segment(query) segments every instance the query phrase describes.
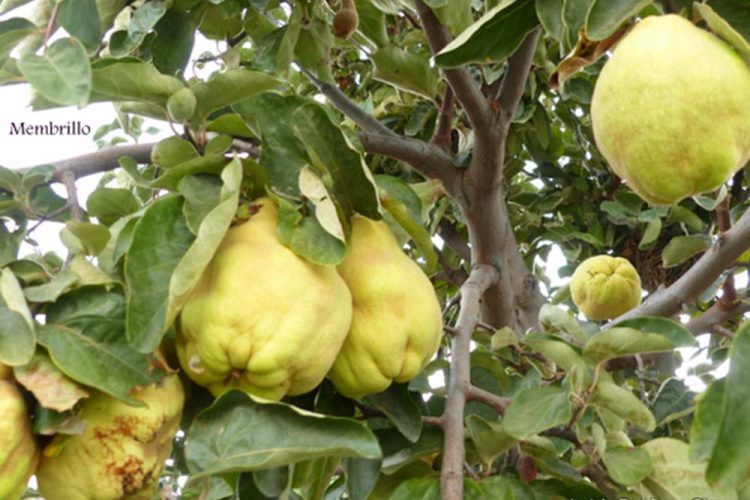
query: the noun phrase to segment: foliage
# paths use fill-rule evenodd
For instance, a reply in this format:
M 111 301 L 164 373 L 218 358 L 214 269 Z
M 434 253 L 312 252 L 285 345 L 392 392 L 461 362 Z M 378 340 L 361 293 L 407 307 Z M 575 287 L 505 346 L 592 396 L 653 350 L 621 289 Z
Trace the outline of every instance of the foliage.
M 440 497 L 440 473 L 447 468 L 452 418 L 465 448 L 464 498 L 519 499 L 630 497 L 682 498 L 685 494 L 737 499 L 749 496 L 750 326 L 738 327 L 748 301 L 730 281 L 748 270 L 734 261 L 749 244 L 732 233 L 748 207 L 747 167 L 738 171 L 728 186 L 666 206 L 649 206 L 614 175 L 596 147 L 589 115 L 593 88 L 611 46 L 640 18 L 672 10 L 715 32 L 750 61 L 750 12 L 744 0 L 711 0 L 697 4 L 684 0 L 416 0 L 133 0 L 2 0 L 0 8 L 0 84 L 30 83 L 35 111 L 111 101 L 117 118 L 94 134 L 103 155 L 16 170 L 0 167 L 0 364 L 12 366 L 16 382 L 29 393 L 38 440 L 83 433 L 81 409 L 90 390 L 138 406 L 133 390 L 163 378 L 163 359 L 176 368 L 174 323 L 230 225 L 248 217 L 252 201 L 267 195 L 279 206 L 277 238 L 296 254 L 320 266 L 343 263 L 355 214 L 386 221 L 407 254 L 427 273 L 442 305 L 447 333 L 435 358 L 415 378 L 359 400 L 342 396 L 327 379 L 310 392 L 271 403 L 233 389 L 217 397 L 182 376 L 188 395 L 172 454 L 160 480 L 165 498 L 427 499 Z M 586 257 L 608 253 L 629 259 L 638 271 L 649 296 L 633 315 L 607 324 L 578 321 L 567 285 L 559 286 Z M 673 375 L 679 348 L 697 346 L 694 333 L 709 333 L 706 364 L 693 369 L 708 388 L 698 395 Z M 28 250 L 42 221 L 63 222 L 61 237 L 69 256 Z M 481 266 L 492 268 L 501 286 L 490 285 L 480 323 L 466 316 L 481 280 L 461 286 Z M 83 208 L 70 204 L 76 189 L 68 174 L 86 175 L 105 172 Z M 461 370 L 468 376 L 465 410 L 443 413 L 453 400 Z M 488 140 L 491 124 L 476 121 L 485 111 L 506 122 L 500 141 Z M 175 135 L 148 145 L 146 117 Z M 494 322 L 492 310 L 504 291 L 512 296 L 508 318 Z M 334 37 L 334 18 L 341 9 L 359 24 Z M 686 296 L 658 294 L 684 276 L 690 292 Z M 538 284 L 544 300 L 520 300 L 529 283 Z M 195 56 L 194 48 L 202 38 L 217 42 L 212 50 Z M 520 57 L 531 41 L 531 69 L 527 78 Z M 494 177 L 474 176 L 476 166 L 484 161 Z M 730 359 L 728 376 L 717 379 L 713 371 Z M 484 238 L 498 228 L 504 236 L 486 246 Z M 470 106 L 474 93 L 485 99 L 487 109 Z M 65 181 L 67 199 L 49 186 Z M 681 311 L 683 322 L 663 318 Z

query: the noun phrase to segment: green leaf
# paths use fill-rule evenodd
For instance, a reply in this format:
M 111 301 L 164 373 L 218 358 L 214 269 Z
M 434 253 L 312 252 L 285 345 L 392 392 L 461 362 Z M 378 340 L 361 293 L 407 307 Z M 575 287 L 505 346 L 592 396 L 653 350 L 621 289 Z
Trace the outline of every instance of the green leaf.
M 231 223 L 237 209 L 242 178 L 242 166 L 239 159 L 235 158 L 225 169 L 221 176 L 223 184 L 217 205 L 210 210 L 201 221 L 195 239 L 175 268 L 172 274 L 169 286 L 169 299 L 165 316 L 165 325 L 170 325 L 176 317 L 216 251 Z
M 567 371 L 573 370 L 576 366 L 587 370 L 585 363 L 578 351 L 560 339 L 550 335 L 531 333 L 523 336 L 522 341 L 528 345 L 534 350 L 542 354 L 551 361 Z
M 47 302 L 53 302 L 65 291 L 79 280 L 78 274 L 69 269 L 65 269 L 54 276 L 52 280 L 46 283 L 40 285 L 28 287 L 24 289 L 25 296 L 29 301 L 38 303 Z
M 697 394 L 688 389 L 684 382 L 678 379 L 672 378 L 664 382 L 662 386 L 660 387 L 655 399 L 651 406 L 651 410 L 654 415 L 658 425 L 666 423 L 672 420 L 683 416 L 692 411 L 693 407 L 693 400 Z
M 294 54 L 299 65 L 309 70 L 320 80 L 332 83 L 330 50 L 333 45 L 333 35 L 330 26 L 323 19 L 315 18 L 305 26 L 299 32 Z M 358 11 L 365 7 L 366 0 L 357 1 L 356 7 Z M 360 15 L 360 30 L 363 26 L 363 20 Z
M 136 349 L 142 352 L 152 352 L 159 344 L 164 332 L 169 325 L 165 321 L 169 303 L 169 296 L 172 274 L 195 239 L 186 224 L 182 211 L 183 198 L 172 195 L 163 198 L 153 203 L 145 212 L 135 227 L 131 243 L 125 258 L 125 278 L 128 289 L 128 297 L 126 327 L 128 341 Z
M 652 413 L 631 391 L 622 387 L 608 380 L 600 380 L 595 389 L 589 401 L 593 406 L 603 408 L 649 432 L 655 430 L 656 422 Z
M 101 38 L 101 34 L 100 20 L 98 15 L 91 15 L 97 10 L 96 0 L 63 0 L 59 5 L 57 20 L 61 27 L 71 35 L 79 39 L 88 49 L 97 49 Z
M 672 238 L 662 251 L 662 263 L 663 267 L 667 268 L 675 266 L 684 262 L 696 255 L 710 248 L 711 244 L 707 238 L 700 236 L 677 236 Z
M 566 424 L 572 418 L 572 409 L 567 392 L 555 387 L 547 386 L 524 389 L 514 396 L 513 401 L 506 410 L 502 423 L 508 434 L 518 439 L 523 439 L 534 435 L 558 425 Z
M 727 378 L 714 381 L 699 397 L 699 400 L 694 412 L 692 424 L 690 430 L 690 457 L 693 462 L 707 462 L 711 457 L 719 435 L 724 413 L 725 394 Z
M 648 223 L 641 239 L 638 246 L 639 250 L 642 250 L 648 248 L 657 242 L 662 229 L 662 222 L 660 218 L 656 218 Z
M 378 459 L 352 458 L 346 458 L 343 462 L 344 469 L 346 473 L 346 482 L 348 495 L 351 500 L 366 500 L 377 484 L 380 473 L 380 469 L 382 461 Z
M 705 464 L 690 462 L 687 443 L 671 438 L 658 438 L 642 444 L 642 448 L 646 450 L 650 456 L 652 464 L 652 470 L 642 484 L 657 498 L 668 500 L 681 500 L 687 498 L 704 498 L 730 500 L 737 498 L 736 492 L 729 489 L 711 488 L 704 478 Z
M 181 74 L 189 62 L 195 39 L 195 33 L 194 16 L 177 8 L 172 8 L 165 13 L 154 27 L 156 35 L 151 44 L 150 49 L 155 67 L 161 72 L 168 75 Z
M 587 341 L 589 336 L 582 328 L 580 324 L 569 312 L 562 309 L 560 307 L 549 304 L 544 304 L 541 308 L 539 314 L 539 324 L 545 332 L 554 333 L 576 345 L 581 345 Z
M 260 404 L 240 391 L 230 391 L 219 398 L 207 409 L 201 412 L 192 423 L 186 439 L 185 452 L 188 467 L 197 477 L 241 471 L 257 470 L 280 466 L 320 457 L 355 457 L 373 459 L 380 458 L 381 453 L 377 440 L 365 424 L 346 418 L 330 417 L 301 410 L 287 404 L 277 403 Z
M 293 128 L 304 147 L 315 169 L 324 176 L 328 174 L 332 180 L 333 186 L 329 188 L 335 200 L 341 207 L 346 215 L 350 215 L 353 210 L 373 219 L 380 219 L 376 188 L 371 175 L 360 154 L 351 147 L 341 129 L 332 122 L 328 114 L 322 106 L 313 101 L 296 108 L 292 115 Z
M 416 442 L 420 436 L 422 428 L 421 415 L 419 409 L 409 393 L 408 388 L 408 384 L 393 384 L 382 393 L 371 395 L 366 398 L 366 403 L 382 411 L 386 416 L 407 439 L 412 442 Z
M 514 1 L 504 0 L 490 10 L 471 26 L 458 36 L 435 56 L 435 61 L 438 66 L 446 68 L 461 66 L 469 63 L 482 62 L 502 62 L 516 50 L 528 33 L 532 31 L 539 23 L 535 12 L 534 0 L 522 0 Z
M 399 89 L 416 94 L 430 100 L 434 98 L 438 91 L 438 79 L 436 74 L 429 65 L 427 60 L 417 54 L 392 46 L 379 49 L 370 56 L 375 67 L 374 78 L 394 86 Z
M 563 30 L 563 23 L 562 19 L 563 5 L 564 0 L 536 0 L 535 5 L 537 16 L 546 32 L 558 41 L 562 38 Z
M 34 324 L 20 286 L 15 276 L 10 269 L 5 267 L 0 274 L 0 363 L 12 366 L 22 365 L 29 362 L 34 353 L 36 344 Z
M 207 81 L 199 83 L 191 87 L 198 101 L 198 110 L 201 116 L 205 117 L 214 111 L 234 104 L 246 98 L 273 88 L 279 85 L 279 81 L 273 76 L 263 73 L 246 69 L 233 69 L 217 74 Z
M 127 189 L 115 188 L 99 187 L 90 194 L 86 201 L 86 207 L 89 215 L 97 218 L 102 224 L 111 225 L 120 218 L 138 211 L 141 208 L 140 203 L 133 193 Z
M 695 345 L 695 338 L 681 326 L 664 318 L 640 318 L 621 322 L 609 329 L 595 334 L 585 345 L 583 351 L 584 360 L 593 365 L 612 358 L 649 352 L 658 352 L 669 351 L 677 347 L 690 347 Z
M 382 200 L 383 206 L 402 228 L 407 232 L 422 255 L 424 257 L 427 271 L 431 273 L 436 269 L 438 262 L 438 256 L 433 246 L 431 235 L 422 225 L 419 221 L 412 216 L 406 206 L 395 198 L 385 197 Z
M 5 58 L 22 39 L 36 30 L 36 26 L 25 18 L 13 18 L 0 22 L 0 57 Z M 0 4 L 0 11 L 5 3 Z
M 635 15 L 646 6 L 651 3 L 651 0 L 593 0 L 586 19 L 586 35 L 588 39 L 597 41 L 605 39 L 617 30 L 630 17 Z
M 153 371 L 148 356 L 137 352 L 130 347 L 125 337 L 125 298 L 119 290 L 107 291 L 104 287 L 90 286 L 79 288 L 63 296 L 47 309 L 47 324 L 39 330 L 39 340 L 47 349 L 53 361 L 67 376 L 85 385 L 93 387 L 131 404 L 142 405 L 128 395 L 130 390 L 135 385 L 143 386 L 153 383 L 161 377 L 162 373 Z
M 679 222 L 691 229 L 698 231 L 702 231 L 705 227 L 706 223 L 697 215 L 691 210 L 679 205 L 671 206 L 668 220 L 671 222 Z
M 466 426 L 476 449 L 483 461 L 488 464 L 492 463 L 494 459 L 514 446 L 518 443 L 517 439 L 508 434 L 501 422 L 497 422 L 489 421 L 477 415 L 469 415 L 466 419 Z
M 161 74 L 153 65 L 138 61 L 105 59 L 97 62 L 91 72 L 92 91 L 101 96 L 104 100 L 123 101 L 135 101 L 155 103 L 164 106 L 171 95 L 185 86 L 178 78 Z
M 720 484 L 727 487 L 738 488 L 750 469 L 750 428 L 747 424 L 748 415 L 750 415 L 750 348 L 750 322 L 746 322 L 736 331 L 730 350 L 730 368 L 726 378 L 720 427 L 715 446 L 706 471 L 706 480 L 711 484 Z
M 620 484 L 628 486 L 637 484 L 651 472 L 651 462 L 650 455 L 643 448 L 616 446 L 618 447 L 607 448 L 602 458 L 610 477 Z
M 127 30 L 118 30 L 111 34 L 109 41 L 109 51 L 115 57 L 122 57 L 134 52 L 137 47 L 143 42 L 146 36 L 163 16 L 166 11 L 166 6 L 164 1 L 158 0 L 144 3 L 134 10 L 131 10 L 131 15 L 127 26 Z
M 32 0 L 3 0 L 0 4 L 0 15 L 4 14 L 13 10 L 30 2 Z
M 339 239 L 332 235 L 321 226 L 317 218 L 311 215 L 302 215 L 294 205 L 283 199 L 278 199 L 279 211 L 276 233 L 279 240 L 297 254 L 312 262 L 322 265 L 336 265 L 343 261 L 346 251 L 346 245 Z
M 718 1 L 712 1 L 710 5 L 702 3 L 695 2 L 694 7 L 712 30 L 736 49 L 746 60 L 750 60 L 750 24 L 750 16 L 747 15 L 747 6 L 730 0 L 720 0 Z
M 32 86 L 36 90 L 45 98 L 57 104 L 83 106 L 87 104 L 92 87 L 91 79 L 92 75 L 86 50 L 80 42 L 73 38 L 63 38 L 50 45 L 42 56 L 31 53 L 24 54 L 18 61 L 18 68 Z
M 88 222 L 74 221 L 67 221 L 65 227 L 62 232 L 61 237 L 68 248 L 78 253 L 77 248 L 71 248 L 66 242 L 73 237 L 80 248 L 80 252 L 93 256 L 99 254 L 106 246 L 110 238 L 109 230 L 105 226 Z
M 358 30 L 378 47 L 383 47 L 389 43 L 389 40 L 386 28 L 386 14 L 383 10 L 378 8 L 371 0 L 357 0 L 356 7 L 359 18 L 359 23 Z
M 270 183 L 282 192 L 294 196 L 299 196 L 298 180 L 301 169 L 310 163 L 303 145 L 296 135 L 292 124 L 294 120 L 293 115 L 294 111 L 310 101 L 297 96 L 282 96 L 275 93 L 267 92 L 238 102 L 233 107 L 250 125 L 259 128 L 263 146 L 261 153 L 260 163 L 268 169 Z

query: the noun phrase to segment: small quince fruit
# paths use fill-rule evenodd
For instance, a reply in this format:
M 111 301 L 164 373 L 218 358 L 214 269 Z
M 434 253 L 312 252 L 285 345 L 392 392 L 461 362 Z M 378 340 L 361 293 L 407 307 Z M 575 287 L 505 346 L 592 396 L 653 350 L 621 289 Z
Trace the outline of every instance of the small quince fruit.
M 150 500 L 157 489 L 162 468 L 171 451 L 172 441 L 179 425 L 184 403 L 184 392 L 179 377 L 172 375 L 155 384 L 133 391 L 132 397 L 144 402 L 148 407 L 134 407 L 101 392 L 96 392 L 84 402 L 80 417 L 87 422 L 83 434 L 72 436 L 58 435 L 46 449 L 36 474 L 40 490 L 46 500 L 112 500 L 124 498 L 135 500 Z
M 605 320 L 615 318 L 639 305 L 641 301 L 641 281 L 637 272 L 628 260 L 620 257 L 613 257 L 606 255 L 599 255 L 587 259 L 577 267 L 572 276 L 570 286 L 573 301 L 579 309 L 591 320 Z
M 14 383 L 8 380 L 0 380 L 0 499 L 9 500 L 16 500 L 20 498 L 26 489 L 28 480 L 35 470 L 38 462 L 39 454 L 24 400 L 22 395 Z M 0 371 L 6 371 L 5 375 L 9 374 L 6 366 L 0 364 Z
M 417 264 L 405 255 L 385 222 L 355 216 L 352 222 L 352 233 L 346 257 L 338 270 L 351 291 L 354 308 L 351 329 L 329 375 L 338 391 L 347 397 L 360 398 L 367 394 L 382 392 L 394 381 L 406 382 L 418 375 L 439 347 L 443 329 L 441 309 L 432 284 Z
M 652 204 L 674 204 L 687 197 L 717 189 L 750 159 L 750 66 L 726 43 L 678 15 L 649 16 L 639 22 L 619 44 L 599 75 L 592 98 L 591 117 L 596 143 L 613 170 L 643 199 Z
M 273 400 L 310 391 L 324 379 L 345 339 L 352 318 L 352 301 L 350 292 L 334 267 L 314 264 L 297 255 L 279 241 L 276 235 L 277 207 L 265 197 L 254 204 L 257 212 L 241 225 L 230 228 L 200 280 L 183 308 L 179 320 L 176 347 L 181 365 L 191 379 L 218 395 L 232 388 L 238 388 L 252 394 Z

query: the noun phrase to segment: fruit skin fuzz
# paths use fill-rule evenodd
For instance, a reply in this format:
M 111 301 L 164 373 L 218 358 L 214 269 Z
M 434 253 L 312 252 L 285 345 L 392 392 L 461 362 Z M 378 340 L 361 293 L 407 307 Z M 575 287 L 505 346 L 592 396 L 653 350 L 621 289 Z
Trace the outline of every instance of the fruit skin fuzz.
M 359 19 L 354 0 L 342 0 L 342 4 L 340 9 L 334 17 L 333 22 L 333 32 L 336 37 L 344 39 L 348 39 L 357 30 Z
M 717 189 L 750 159 L 750 68 L 734 50 L 720 39 L 677 15 L 646 17 L 620 42 L 598 78 L 592 98 L 591 118 L 597 146 L 613 170 L 642 198 L 652 204 L 674 204 L 687 197 Z

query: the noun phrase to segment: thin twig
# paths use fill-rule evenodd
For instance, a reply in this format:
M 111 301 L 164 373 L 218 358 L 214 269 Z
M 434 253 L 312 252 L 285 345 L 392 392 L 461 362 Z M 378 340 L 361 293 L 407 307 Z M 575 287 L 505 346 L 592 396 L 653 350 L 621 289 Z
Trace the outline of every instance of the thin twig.
M 503 415 L 505 411 L 512 401 L 512 398 L 502 397 L 472 385 L 470 385 L 467 392 L 466 397 L 467 401 L 471 401 L 480 402 L 496 410 L 499 414 Z
M 735 287 L 734 278 L 734 274 L 730 271 L 722 285 L 722 294 L 717 303 L 719 307 L 728 310 L 732 310 L 736 307 L 738 299 Z M 731 227 L 731 223 L 729 213 L 729 205 L 730 197 L 726 195 L 716 208 L 716 216 L 717 226 L 721 234 L 726 233 Z
M 67 192 L 68 201 L 67 203 L 72 219 L 79 222 L 83 220 L 83 212 L 79 204 L 77 196 L 76 177 L 75 173 L 70 170 L 66 170 L 61 173 L 61 180 Z
M 437 126 L 430 142 L 443 148 L 447 151 L 451 151 L 452 137 L 452 124 L 455 101 L 453 92 L 450 86 L 446 86 L 445 92 L 438 119 Z

